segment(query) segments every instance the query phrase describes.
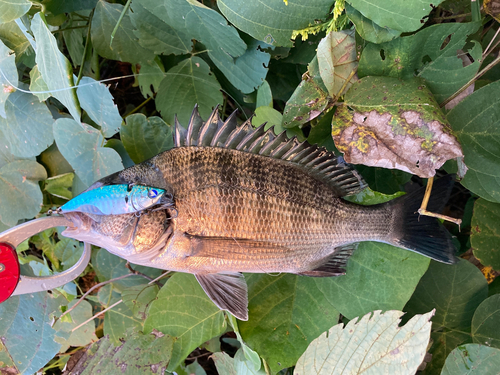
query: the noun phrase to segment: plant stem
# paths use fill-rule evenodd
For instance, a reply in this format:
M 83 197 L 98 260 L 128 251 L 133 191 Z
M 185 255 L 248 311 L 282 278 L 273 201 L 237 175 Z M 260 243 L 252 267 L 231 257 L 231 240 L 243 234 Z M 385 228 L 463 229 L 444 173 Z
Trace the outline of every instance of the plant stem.
M 88 52 L 90 46 L 91 32 L 91 25 L 94 12 L 94 10 L 93 9 L 89 16 L 87 36 L 81 63 L 79 72 L 75 86 L 79 86 L 78 85 L 80 81 L 83 76 L 83 70 L 86 56 Z
M 114 37 L 124 17 L 130 6 L 131 2 L 131 0 L 127 0 L 127 2 L 124 7 L 121 13 L 116 25 L 111 34 L 110 45 L 111 50 L 112 48 L 112 43 L 114 39 Z
M 130 111 L 130 112 L 123 116 L 124 119 L 129 116 L 135 113 L 143 107 L 150 101 L 153 99 L 156 94 L 155 92 L 154 95 L 148 98 L 135 108 Z

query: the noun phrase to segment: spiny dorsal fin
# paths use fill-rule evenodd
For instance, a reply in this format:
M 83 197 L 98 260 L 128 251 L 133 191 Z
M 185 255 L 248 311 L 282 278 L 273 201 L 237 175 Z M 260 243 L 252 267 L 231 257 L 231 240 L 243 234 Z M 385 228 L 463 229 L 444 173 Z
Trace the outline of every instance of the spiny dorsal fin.
M 198 110 L 198 106 L 195 106 L 186 131 L 175 119 L 174 143 L 176 147 L 197 146 L 205 146 L 218 147 L 237 150 L 291 162 L 316 178 L 321 180 L 329 186 L 340 196 L 355 194 L 367 186 L 358 172 L 345 162 L 342 156 L 337 156 L 324 148 L 309 144 L 307 141 L 300 142 L 296 137 L 288 138 L 285 132 L 275 135 L 273 127 L 265 131 L 265 123 L 255 129 L 251 123 L 251 118 L 238 125 L 236 118 L 236 111 L 231 114 L 225 122 L 221 120 L 218 113 L 218 107 L 212 112 L 207 121 L 203 121 Z

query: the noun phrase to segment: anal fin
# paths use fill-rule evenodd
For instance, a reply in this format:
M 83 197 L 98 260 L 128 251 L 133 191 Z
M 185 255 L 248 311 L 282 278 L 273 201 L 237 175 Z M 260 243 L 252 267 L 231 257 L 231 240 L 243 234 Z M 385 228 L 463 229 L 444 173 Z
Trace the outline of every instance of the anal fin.
M 214 303 L 218 307 L 222 310 L 226 310 L 239 319 L 244 321 L 248 321 L 248 295 L 246 282 L 242 273 L 232 272 L 226 272 L 224 273 L 195 274 L 198 281 L 206 293 Z
M 331 255 L 324 259 L 324 263 L 323 263 L 318 267 L 309 271 L 300 272 L 299 275 L 314 277 L 327 277 L 340 276 L 345 274 L 348 260 L 356 249 L 358 245 L 357 243 L 347 245 L 335 248 L 333 253 Z

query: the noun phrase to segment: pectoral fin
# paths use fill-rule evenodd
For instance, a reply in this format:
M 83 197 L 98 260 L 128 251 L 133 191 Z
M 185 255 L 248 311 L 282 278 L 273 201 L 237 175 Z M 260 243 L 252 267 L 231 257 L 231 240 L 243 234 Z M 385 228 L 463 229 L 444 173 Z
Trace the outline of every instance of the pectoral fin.
M 247 285 L 242 273 L 225 272 L 227 273 L 224 273 L 195 274 L 198 281 L 206 293 L 218 308 L 226 310 L 239 319 L 246 321 L 248 320 L 248 300 Z
M 340 276 L 345 274 L 345 268 L 347 267 L 347 263 L 352 254 L 357 247 L 357 243 L 335 248 L 334 252 L 330 256 L 326 258 L 324 263 L 312 270 L 299 273 L 299 275 L 314 277 L 325 277 Z

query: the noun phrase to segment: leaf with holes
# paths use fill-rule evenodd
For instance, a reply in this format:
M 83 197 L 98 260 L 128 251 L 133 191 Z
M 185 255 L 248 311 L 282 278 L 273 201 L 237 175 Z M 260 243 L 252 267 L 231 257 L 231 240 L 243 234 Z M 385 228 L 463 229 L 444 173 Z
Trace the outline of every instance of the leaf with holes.
M 294 371 L 294 375 L 322 374 L 321 375 L 374 373 L 378 374 L 415 374 L 419 366 L 423 361 L 430 338 L 431 324 L 430 320 L 434 313 L 434 310 L 426 314 L 415 316 L 402 327 L 398 326 L 404 313 L 400 311 L 393 311 L 368 313 L 360 319 L 356 318 L 348 322 L 346 326 L 339 324 L 333 327 L 312 342 L 298 361 Z
M 159 287 L 155 284 L 151 284 L 149 285 L 138 285 L 127 288 L 122 292 L 122 297 L 123 301 L 127 307 L 131 310 L 133 316 L 144 321 L 147 317 L 147 312 L 151 304 L 157 297 L 159 291 Z
M 460 145 L 452 133 L 447 121 L 422 79 L 416 78 L 406 81 L 388 77 L 365 77 L 353 85 L 346 95 L 344 104 L 338 108 L 332 123 L 332 135 L 339 151 L 343 152 L 347 162 L 401 170 L 427 178 L 434 176 L 436 172 L 447 160 L 463 156 Z
M 466 344 L 458 347 L 453 350 L 446 359 L 444 367 L 442 370 L 441 375 L 492 375 L 497 374 L 500 367 L 500 350 L 498 349 L 476 344 Z
M 168 281 L 159 292 L 157 298 L 151 305 L 149 309 L 149 314 L 145 321 L 144 332 L 150 332 L 155 329 L 163 333 L 175 337 L 171 360 L 168 367 L 169 371 L 175 369 L 188 355 L 194 349 L 206 341 L 225 332 L 226 328 L 224 313 L 215 306 L 205 293 L 193 275 L 181 273 L 175 273 Z

